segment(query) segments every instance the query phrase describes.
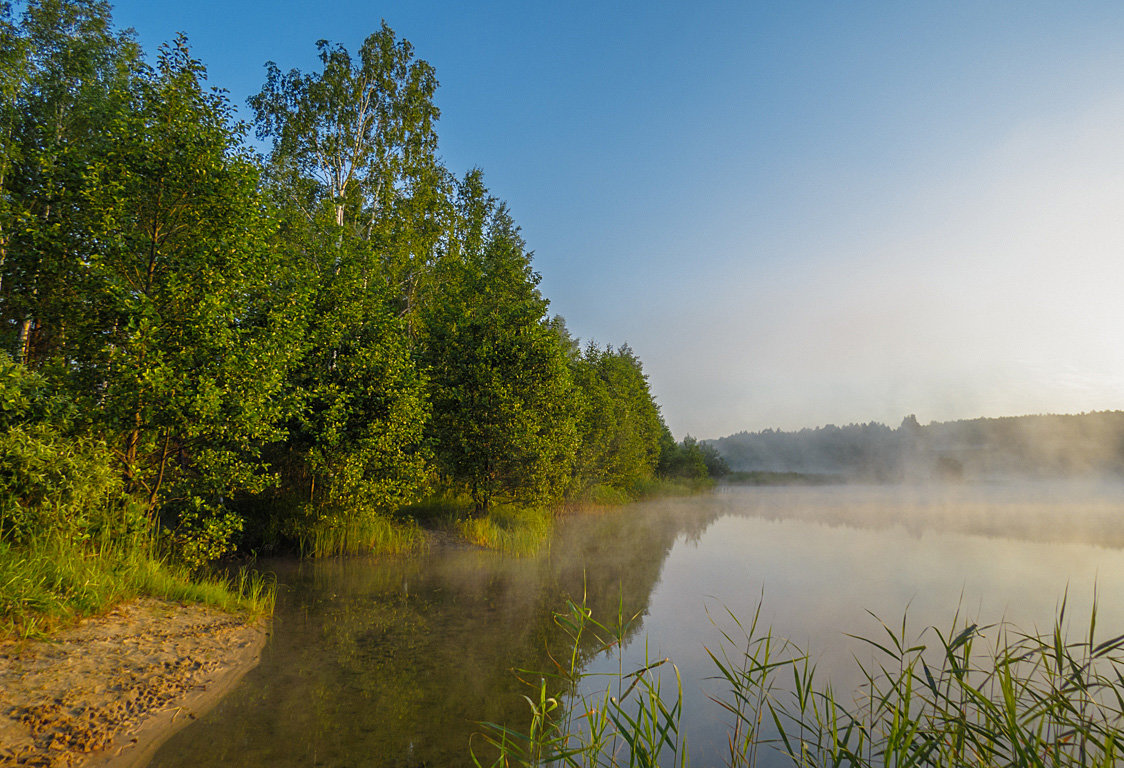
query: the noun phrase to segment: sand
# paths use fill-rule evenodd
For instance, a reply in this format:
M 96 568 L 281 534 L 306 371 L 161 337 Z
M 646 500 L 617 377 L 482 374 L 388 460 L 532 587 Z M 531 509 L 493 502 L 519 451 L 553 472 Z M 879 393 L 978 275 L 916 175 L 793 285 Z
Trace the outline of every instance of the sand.
M 47 641 L 0 641 L 0 766 L 40 766 L 54 768 L 134 768 L 145 765 L 163 741 L 209 709 L 257 662 L 268 632 L 265 622 L 254 623 L 210 607 L 143 598 L 122 605 L 104 615 L 87 619 Z

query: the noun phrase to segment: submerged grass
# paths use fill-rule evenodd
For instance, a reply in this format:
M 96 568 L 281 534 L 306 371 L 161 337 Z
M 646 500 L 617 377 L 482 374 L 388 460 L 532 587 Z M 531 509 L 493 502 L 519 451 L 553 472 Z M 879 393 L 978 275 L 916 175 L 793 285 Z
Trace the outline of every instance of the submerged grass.
M 246 614 L 252 618 L 273 613 L 274 588 L 267 577 L 243 568 L 230 577 L 197 575 L 184 568 L 175 566 L 153 554 L 153 548 L 143 543 L 94 545 L 54 539 L 17 546 L 0 540 L 0 637 L 42 637 L 82 617 L 100 613 L 123 601 L 144 595 L 171 600 L 205 603 L 228 611 Z
M 734 620 L 738 633 L 725 633 L 722 647 L 708 652 L 724 692 L 715 698 L 726 714 L 730 766 L 755 766 L 766 748 L 794 767 L 868 768 L 930 766 L 937 768 L 1012 766 L 1042 768 L 1114 766 L 1124 744 L 1124 635 L 1098 639 L 1095 605 L 1079 640 L 1068 639 L 1069 619 L 1064 598 L 1051 632 L 1029 634 L 1005 622 L 985 626 L 956 616 L 947 631 L 932 626 L 912 637 L 904 618 L 897 628 L 882 623 L 876 636 L 857 638 L 873 648 L 875 661 L 860 665 L 864 685 L 846 700 L 838 698 L 830 685 L 820 681 L 806 653 L 758 626 L 760 608 L 747 625 Z M 498 751 L 495 766 L 625 766 L 686 765 L 689 757 L 680 726 L 683 698 L 677 670 L 674 689 L 661 687 L 660 668 L 675 668 L 662 659 L 627 674 L 622 669 L 600 695 L 584 695 L 578 649 L 592 632 L 603 650 L 619 649 L 626 634 L 622 622 L 600 624 L 583 605 L 572 603 L 556 620 L 575 642 L 569 659 L 555 660 L 556 670 L 539 678 L 526 731 L 486 722 L 480 739 Z

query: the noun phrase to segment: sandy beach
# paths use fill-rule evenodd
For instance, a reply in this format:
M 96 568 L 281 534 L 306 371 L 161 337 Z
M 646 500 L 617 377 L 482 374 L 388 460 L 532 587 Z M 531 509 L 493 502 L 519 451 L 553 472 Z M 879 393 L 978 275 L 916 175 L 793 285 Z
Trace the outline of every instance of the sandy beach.
M 258 660 L 268 634 L 266 622 L 247 623 L 245 619 L 210 607 L 143 598 L 121 605 L 102 616 L 89 618 L 47 640 L 0 642 L 0 766 L 40 766 L 54 768 L 133 768 L 144 765 L 167 738 L 213 706 Z

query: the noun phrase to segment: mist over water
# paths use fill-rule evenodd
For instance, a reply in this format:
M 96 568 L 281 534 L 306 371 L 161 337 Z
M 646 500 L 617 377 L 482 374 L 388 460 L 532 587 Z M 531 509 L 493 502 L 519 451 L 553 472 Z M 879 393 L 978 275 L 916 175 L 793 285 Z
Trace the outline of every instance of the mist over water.
M 1101 596 L 1098 609 L 1104 638 L 1124 631 L 1124 608 L 1114 598 L 1124 586 L 1124 534 L 1124 483 L 1056 482 L 1031 483 L 880 485 L 857 485 L 808 488 L 726 488 L 702 502 L 718 514 L 699 537 L 678 539 L 665 561 L 651 597 L 640 635 L 625 651 L 624 668 L 640 667 L 646 657 L 675 660 L 685 681 L 686 721 L 693 765 L 722 765 L 727 727 L 721 708 L 708 698 L 723 692 L 703 646 L 716 650 L 723 645 L 722 630 L 737 636 L 739 631 L 727 611 L 747 621 L 761 603 L 763 624 L 808 652 L 845 703 L 862 681 L 852 655 L 871 660 L 870 648 L 846 636 L 886 637 L 871 612 L 896 629 L 906 616 L 912 639 L 930 624 L 949 634 L 955 614 L 990 624 L 1006 619 L 1023 629 L 1048 631 L 1065 594 L 1075 636 L 1086 629 L 1094 592 Z M 604 656 L 589 669 L 610 674 L 620 662 Z
M 808 651 L 845 702 L 859 681 L 851 654 L 871 653 L 846 633 L 872 636 L 883 631 L 867 611 L 898 627 L 906 614 L 912 637 L 930 624 L 950 630 L 955 613 L 988 623 L 1007 618 L 1025 630 L 1049 629 L 1065 594 L 1075 636 L 1083 633 L 1095 590 L 1101 596 L 1098 623 L 1105 637 L 1124 631 L 1124 606 L 1112 597 L 1124 591 L 1124 485 L 1115 482 L 1041 482 L 719 488 L 713 495 L 659 501 L 562 519 L 548 550 L 525 559 L 472 550 L 439 550 L 411 557 L 274 564 L 281 585 L 274 632 L 261 664 L 216 710 L 175 737 L 157 756 L 152 765 L 470 765 L 468 742 L 483 719 L 525 728 L 529 712 L 521 696 L 529 691 L 512 670 L 549 670 L 549 653 L 565 652 L 567 640 L 552 619 L 569 598 L 585 597 L 595 616 L 608 619 L 621 603 L 626 614 L 637 615 L 620 658 L 586 643 L 578 657 L 588 673 L 608 673 L 640 667 L 646 658 L 671 657 L 683 675 L 686 708 L 684 720 L 693 765 L 721 765 L 727 730 L 720 709 L 707 697 L 721 693 L 704 648 L 718 649 L 722 631 L 736 629 L 726 611 L 747 620 L 761 603 L 763 623 Z M 583 684 L 605 687 L 611 680 L 594 675 Z

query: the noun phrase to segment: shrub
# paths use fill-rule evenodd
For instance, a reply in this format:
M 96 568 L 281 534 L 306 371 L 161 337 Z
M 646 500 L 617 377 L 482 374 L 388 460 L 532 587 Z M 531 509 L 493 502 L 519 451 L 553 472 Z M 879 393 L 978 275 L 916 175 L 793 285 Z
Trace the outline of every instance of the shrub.
M 114 470 L 110 452 L 104 443 L 75 433 L 71 425 L 72 403 L 51 391 L 42 377 L 0 353 L 0 453 L 0 538 L 20 545 L 36 538 L 61 538 L 78 541 L 96 538 L 128 539 L 145 532 L 146 518 L 143 509 L 124 493 L 121 475 Z

